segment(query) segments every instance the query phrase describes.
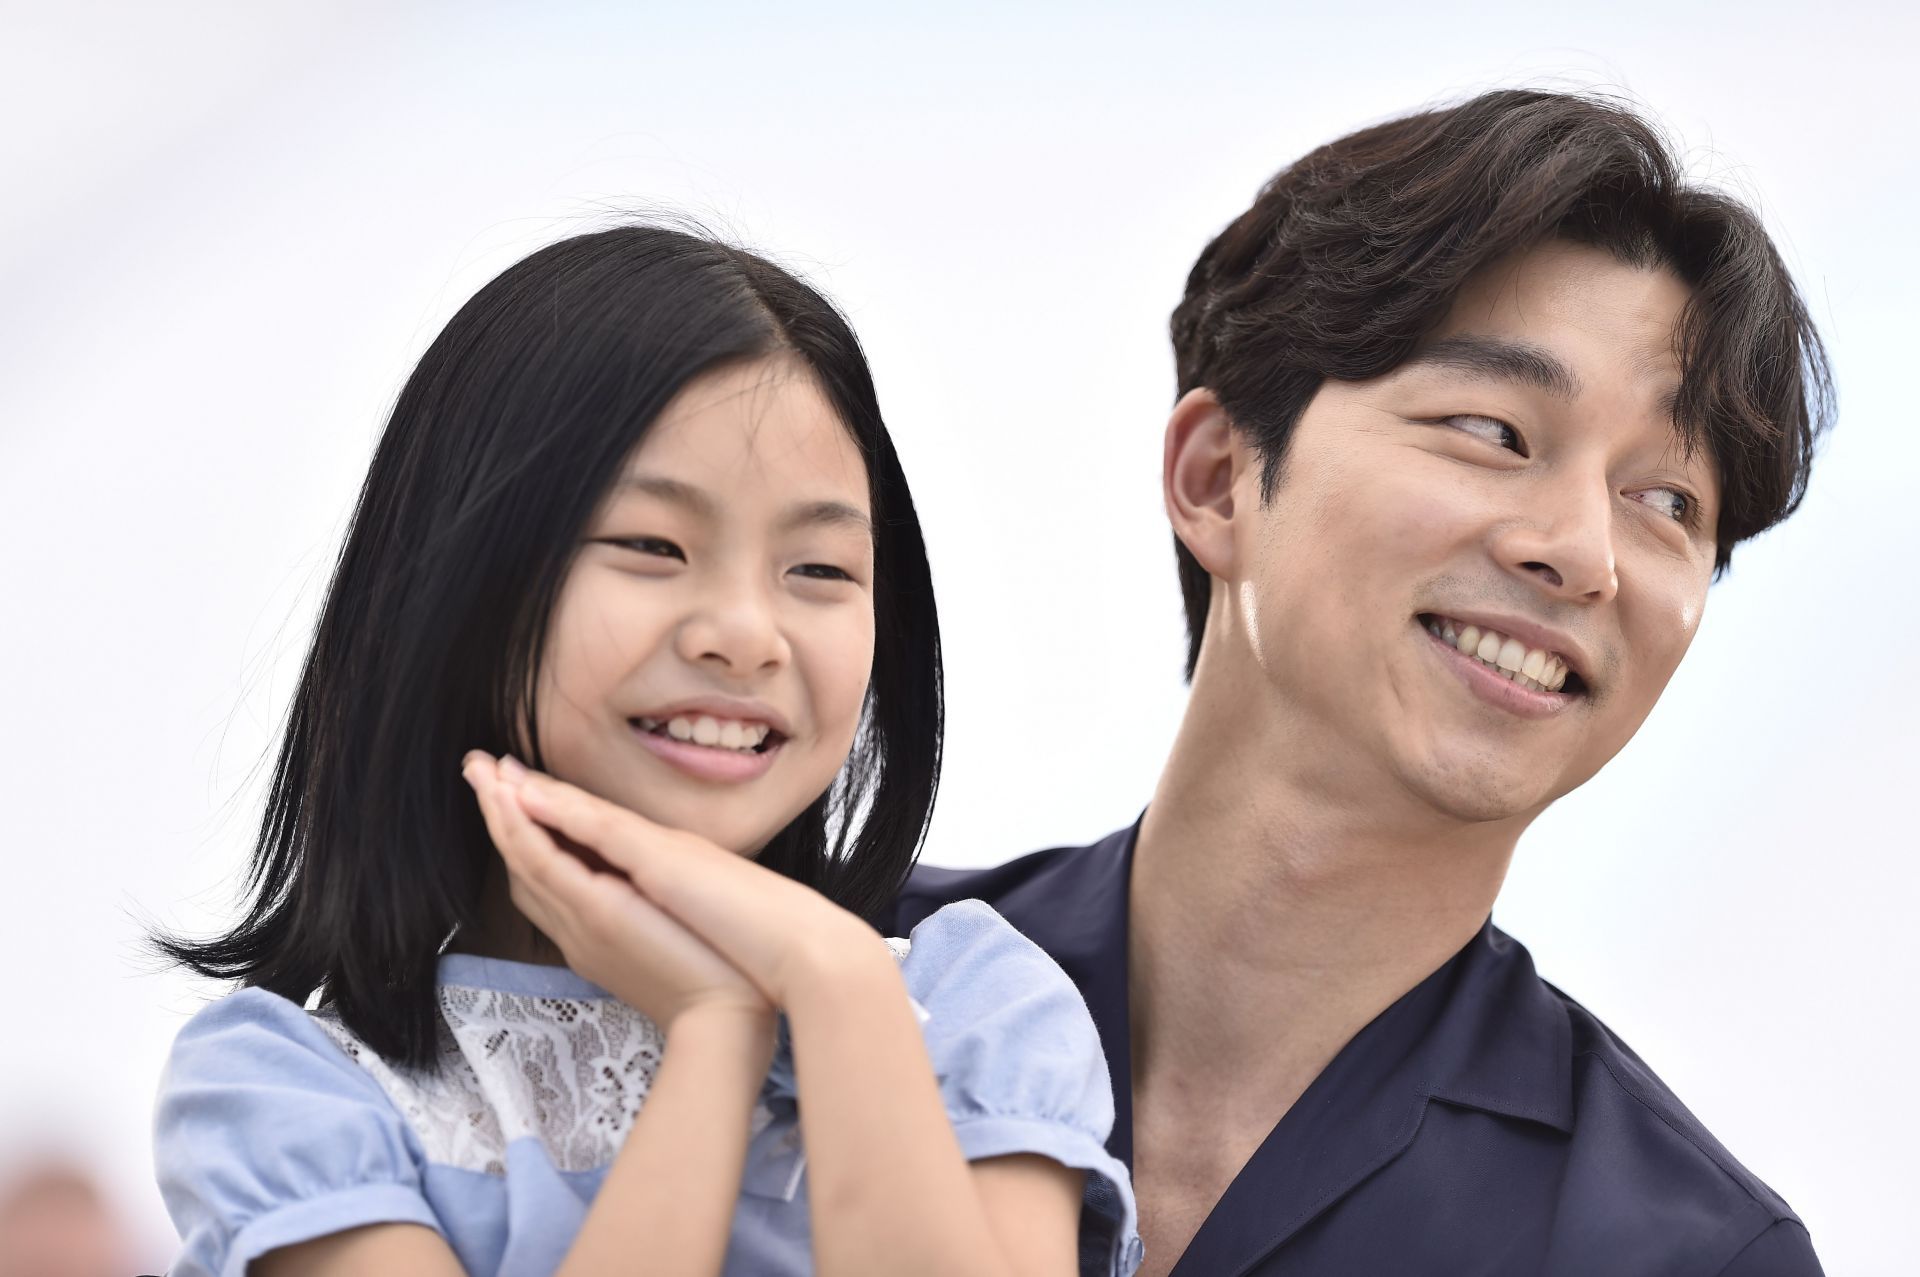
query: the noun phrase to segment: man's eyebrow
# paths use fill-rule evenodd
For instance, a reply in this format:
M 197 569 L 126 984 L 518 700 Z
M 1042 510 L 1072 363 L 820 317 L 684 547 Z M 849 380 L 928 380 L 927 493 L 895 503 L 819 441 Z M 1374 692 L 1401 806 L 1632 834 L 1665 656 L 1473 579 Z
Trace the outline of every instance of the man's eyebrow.
M 699 517 L 710 519 L 717 517 L 719 505 L 710 494 L 697 486 L 663 476 L 640 474 L 625 474 L 616 484 L 616 492 L 636 492 L 681 506 Z M 787 531 L 809 526 L 830 525 L 848 526 L 869 537 L 873 535 L 872 522 L 865 512 L 847 502 L 836 500 L 818 500 L 793 504 L 778 519 L 778 530 Z
M 1484 335 L 1464 334 L 1444 338 L 1416 352 L 1401 366 L 1405 368 L 1428 365 L 1450 368 L 1478 378 L 1518 383 L 1531 386 L 1565 400 L 1577 398 L 1581 389 L 1578 378 L 1556 355 L 1540 346 Z
M 1662 416 L 1674 423 L 1677 429 L 1680 427 L 1680 400 L 1685 386 L 1676 385 L 1673 389 L 1662 396 L 1661 401 Z

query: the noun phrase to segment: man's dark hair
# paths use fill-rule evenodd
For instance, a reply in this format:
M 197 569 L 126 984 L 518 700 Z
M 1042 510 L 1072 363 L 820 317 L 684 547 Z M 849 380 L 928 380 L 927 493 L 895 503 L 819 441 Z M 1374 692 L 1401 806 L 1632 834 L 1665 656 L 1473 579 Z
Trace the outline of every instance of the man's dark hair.
M 942 679 L 937 620 L 920 525 L 859 344 L 844 318 L 813 288 L 757 255 L 672 228 L 629 226 L 568 239 L 540 250 L 484 286 L 448 323 L 405 384 L 371 463 L 292 703 L 250 865 L 248 910 L 231 932 L 203 941 L 157 936 L 161 950 L 195 970 L 305 1002 L 314 991 L 379 1055 L 413 1067 L 430 1064 L 436 1043 L 437 954 L 456 926 L 474 923 L 493 849 L 459 765 L 464 751 L 520 752 L 542 767 L 534 693 L 552 611 L 583 534 L 626 459 L 674 396 L 698 375 L 773 355 L 804 366 L 835 409 L 865 459 L 873 517 L 875 642 L 870 682 L 852 755 L 834 783 L 759 853 L 759 862 L 818 889 L 854 912 L 873 917 L 900 889 L 928 824 L 941 761 Z
M 1198 258 L 1171 321 L 1179 394 L 1207 387 L 1262 457 L 1262 499 L 1272 498 L 1293 427 L 1325 379 L 1364 380 L 1387 374 L 1411 356 L 1475 270 L 1552 237 L 1595 246 L 1634 266 L 1669 268 L 1692 290 L 1677 334 L 1683 381 L 1674 410 L 1688 450 L 1705 447 L 1718 472 L 1723 497 L 1716 533 L 1716 576 L 1727 568 L 1734 545 L 1790 515 L 1804 494 L 1815 442 L 1832 420 L 1832 388 L 1825 354 L 1801 298 L 1757 216 L 1734 198 L 1685 182 L 1679 163 L 1658 130 L 1628 107 L 1595 96 L 1507 89 L 1367 128 L 1320 147 L 1275 176 Z M 1176 536 L 1175 545 L 1189 632 L 1188 678 L 1198 661 L 1211 587 L 1209 575 Z

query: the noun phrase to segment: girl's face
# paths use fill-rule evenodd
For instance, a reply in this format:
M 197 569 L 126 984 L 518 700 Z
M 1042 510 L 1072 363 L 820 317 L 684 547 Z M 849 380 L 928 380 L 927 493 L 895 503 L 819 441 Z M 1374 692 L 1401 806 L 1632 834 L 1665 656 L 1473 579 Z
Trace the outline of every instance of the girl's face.
M 848 429 L 802 365 L 777 357 L 717 370 L 690 382 L 662 413 L 623 468 L 591 523 L 557 600 L 539 675 L 536 722 L 547 767 L 554 775 L 663 824 L 696 832 L 738 853 L 753 854 L 827 788 L 852 747 L 869 678 L 874 644 L 872 527 L 866 468 Z

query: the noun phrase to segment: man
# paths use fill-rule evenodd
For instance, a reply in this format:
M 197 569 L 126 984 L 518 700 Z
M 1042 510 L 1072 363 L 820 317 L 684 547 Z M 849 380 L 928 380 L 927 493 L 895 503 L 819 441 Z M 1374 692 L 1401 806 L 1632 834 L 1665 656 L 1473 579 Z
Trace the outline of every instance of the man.
M 1189 621 L 1191 702 L 1156 793 L 1139 824 L 1090 846 L 1043 851 L 984 872 L 920 869 L 901 898 L 901 931 L 951 898 L 985 898 L 1052 954 L 1078 982 L 1104 1035 L 1119 1111 L 1110 1147 L 1134 1169 L 1149 1274 L 1806 1274 L 1820 1271 L 1805 1229 L 1785 1203 L 1735 1161 L 1604 1024 L 1536 976 L 1526 951 L 1487 922 L 1518 836 L 1545 807 L 1593 775 L 1636 731 L 1689 646 L 1713 578 L 1736 546 L 1796 506 L 1828 405 L 1825 359 L 1801 302 L 1756 218 L 1734 201 L 1684 185 L 1659 135 L 1627 109 L 1581 96 L 1507 91 L 1370 128 L 1322 147 L 1279 174 L 1198 259 L 1172 323 L 1181 395 L 1165 431 L 1164 486 Z

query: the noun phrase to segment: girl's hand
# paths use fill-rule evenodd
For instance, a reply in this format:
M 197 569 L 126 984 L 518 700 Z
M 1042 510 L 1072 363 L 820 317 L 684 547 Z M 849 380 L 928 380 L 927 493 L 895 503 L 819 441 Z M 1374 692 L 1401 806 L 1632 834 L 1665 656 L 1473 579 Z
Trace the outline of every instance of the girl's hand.
M 514 775 L 530 775 L 509 759 L 500 764 L 477 750 L 466 757 L 462 772 L 476 792 L 491 837 L 507 867 L 512 903 L 559 948 L 570 968 L 658 1023 L 670 1036 L 673 1025 L 689 1012 L 734 1012 L 764 1023 L 770 1053 L 772 1006 L 753 981 L 702 940 L 647 899 L 620 873 L 601 873 L 561 846 L 523 807 Z
M 788 1008 L 796 990 L 819 984 L 843 972 L 871 967 L 892 971 L 896 965 L 872 927 L 813 890 L 692 833 L 657 825 L 636 813 L 543 774 L 519 769 L 516 788 L 520 806 L 534 822 L 593 852 L 623 874 L 646 900 L 696 935 L 749 980 L 774 1007 Z

